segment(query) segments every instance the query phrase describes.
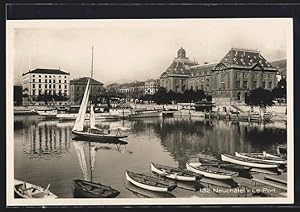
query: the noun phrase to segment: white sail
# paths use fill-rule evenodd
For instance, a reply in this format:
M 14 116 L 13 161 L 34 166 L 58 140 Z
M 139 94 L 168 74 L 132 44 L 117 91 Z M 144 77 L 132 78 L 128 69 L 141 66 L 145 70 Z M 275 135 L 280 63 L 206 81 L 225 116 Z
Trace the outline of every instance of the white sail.
M 91 103 L 90 114 L 90 127 L 91 129 L 95 129 L 96 128 L 95 125 L 95 115 L 93 106 Z
M 90 79 L 89 77 L 87 84 L 83 98 L 81 104 L 78 115 L 77 117 L 74 125 L 72 131 L 83 131 L 83 127 L 85 118 L 86 111 L 89 97 L 90 89 Z

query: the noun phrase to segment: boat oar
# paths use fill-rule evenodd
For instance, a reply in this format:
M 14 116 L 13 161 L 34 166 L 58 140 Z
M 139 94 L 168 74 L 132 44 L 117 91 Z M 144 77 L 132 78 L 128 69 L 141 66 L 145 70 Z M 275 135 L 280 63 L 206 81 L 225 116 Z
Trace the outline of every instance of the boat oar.
M 49 192 L 50 184 L 48 184 L 47 188 L 45 190 L 45 195 L 44 196 L 48 195 L 50 191 Z

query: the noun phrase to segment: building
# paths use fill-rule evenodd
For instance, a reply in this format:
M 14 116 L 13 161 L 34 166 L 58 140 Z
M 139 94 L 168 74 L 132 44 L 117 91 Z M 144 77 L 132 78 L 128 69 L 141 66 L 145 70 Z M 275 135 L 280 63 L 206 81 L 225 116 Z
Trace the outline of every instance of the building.
M 159 88 L 160 82 L 159 80 L 150 79 L 146 81 L 145 82 L 145 89 L 144 87 L 145 94 L 152 95 L 157 92 L 158 88 Z
M 53 95 L 64 96 L 68 96 L 69 94 L 69 75 L 71 74 L 58 69 L 42 69 L 38 68 L 33 70 L 32 70 L 22 74 L 22 83 L 23 89 L 31 100 L 35 101 L 36 100 L 38 96 L 46 94 Z
M 190 76 L 191 76 L 191 71 L 190 67 L 193 66 L 198 65 L 198 63 L 194 61 L 189 60 L 189 59 L 186 55 L 186 51 L 181 47 L 177 52 L 177 56 L 170 65 L 165 72 L 163 72 L 160 78 L 160 85 L 161 87 L 165 87 L 167 91 L 171 90 L 175 92 L 184 92 L 184 91 L 187 87 L 187 81 Z
M 280 61 L 275 63 L 282 68 L 276 68 L 261 55 L 259 51 L 254 50 L 240 49 L 234 48 L 230 49 L 223 59 L 219 62 L 215 63 L 200 65 L 195 62 L 189 61 L 185 54 L 185 49 L 180 48 L 177 53 L 178 57 L 173 62 L 167 70 L 160 76 L 160 86 L 165 87 L 168 91 L 172 90 L 175 92 L 184 92 L 185 89 L 202 90 L 208 94 L 212 95 L 213 101 L 218 104 L 228 104 L 244 102 L 246 93 L 250 90 L 260 87 L 271 90 L 277 85 L 277 80 L 276 75 L 280 69 L 282 73 L 286 73 L 286 64 L 284 67 L 284 61 Z
M 124 94 L 128 100 L 133 99 L 137 99 L 143 96 L 144 96 L 145 92 L 145 82 L 135 81 L 133 82 L 121 84 L 119 90 L 118 94 L 119 93 Z
M 253 50 L 242 49 L 232 48 L 218 64 L 213 68 L 212 73 L 212 84 L 211 88 L 213 100 L 216 103 L 231 103 L 244 102 L 246 93 L 250 90 L 260 87 L 265 89 L 272 90 L 276 86 L 277 82 L 276 77 L 277 69 L 272 66 L 260 53 L 259 51 Z
M 208 94 L 211 94 L 211 88 L 213 79 L 212 76 L 212 69 L 216 66 L 216 62 L 211 64 L 206 63 L 203 65 L 190 66 L 191 72 L 190 76 L 187 80 L 187 88 L 189 89 L 198 90 L 202 90 Z
M 81 77 L 83 78 L 74 79 L 70 81 L 70 102 L 74 104 L 75 103 L 81 104 L 80 103 L 82 98 L 84 94 L 85 90 L 89 77 Z M 104 93 L 104 90 L 103 83 L 100 82 L 96 80 L 92 79 L 91 82 L 91 92 L 90 92 L 92 96 L 99 96 Z

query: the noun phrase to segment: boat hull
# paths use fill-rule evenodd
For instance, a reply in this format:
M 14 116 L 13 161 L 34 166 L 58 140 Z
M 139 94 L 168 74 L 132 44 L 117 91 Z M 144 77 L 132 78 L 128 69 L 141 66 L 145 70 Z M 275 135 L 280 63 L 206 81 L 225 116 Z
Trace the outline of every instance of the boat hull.
M 108 120 L 112 119 L 115 120 L 120 119 L 120 117 L 116 115 L 112 115 L 108 113 L 95 113 L 95 119 L 98 120 L 106 119 Z M 76 119 L 78 115 L 77 113 L 73 113 L 67 114 L 69 113 L 65 113 L 61 114 L 57 114 L 56 117 L 57 118 L 61 120 L 76 120 Z M 85 120 L 90 120 L 90 114 L 86 113 L 88 114 L 85 114 Z
M 114 141 L 120 139 L 128 137 L 126 135 L 122 136 L 109 134 L 101 134 L 85 132 L 76 131 L 72 131 L 72 133 L 76 136 L 80 138 L 87 139 L 92 139 L 94 141 Z
M 125 172 L 126 180 L 129 182 L 138 187 L 148 190 L 158 192 L 169 192 L 176 188 L 176 185 L 170 186 L 161 187 L 150 185 L 136 181 L 137 180 L 133 179 L 128 172 L 128 171 Z
M 187 170 L 191 171 L 195 173 L 200 174 L 206 177 L 216 179 L 221 179 L 225 180 L 228 179 L 232 179 L 237 176 L 238 176 L 238 173 L 231 172 L 235 174 L 230 175 L 220 174 L 212 172 L 207 171 L 193 166 L 191 164 L 187 163 L 186 166 Z
M 150 164 L 151 167 L 151 171 L 158 174 L 158 175 L 163 176 L 170 179 L 184 181 L 188 181 L 193 182 L 198 180 L 201 178 L 198 176 L 199 177 L 195 176 L 187 176 L 179 175 L 175 173 L 169 173 L 169 174 L 165 171 L 156 167 L 153 163 Z
M 268 162 L 280 164 L 284 164 L 283 165 L 287 164 L 286 160 L 280 160 L 280 158 L 277 158 L 273 156 L 269 157 L 271 156 L 264 155 L 266 156 L 264 157 L 269 159 L 264 159 L 263 154 L 263 153 L 261 154 L 262 158 L 258 158 L 254 156 L 249 155 L 245 153 L 241 153 L 235 152 L 235 156 L 248 159 L 260 161 L 264 162 Z
M 129 117 L 130 118 L 143 118 L 158 117 L 162 117 L 162 111 L 152 111 L 154 112 L 150 111 L 152 112 L 145 112 L 129 114 L 128 118 Z
M 56 199 L 57 197 L 57 196 L 48 190 L 36 185 L 26 182 L 18 180 L 15 180 L 14 183 L 14 195 L 16 198 L 35 199 Z M 30 195 L 25 191 L 23 192 L 24 185 L 27 190 L 31 190 Z
M 88 181 L 76 179 L 74 181 L 75 188 L 74 191 L 74 195 L 75 197 L 86 198 L 113 198 L 119 195 L 120 193 L 120 192 L 108 186 L 103 185 L 99 183 L 96 183 Z M 102 194 L 91 191 L 86 187 L 85 188 L 84 184 L 88 183 L 93 186 L 90 187 L 99 188 L 100 188 L 104 190 L 107 190 L 106 193 L 104 191 Z
M 241 158 L 233 156 L 222 154 L 221 153 L 221 157 L 222 161 L 229 162 L 235 164 L 251 167 L 256 168 L 277 168 L 278 166 L 278 164 L 262 162 L 260 164 L 259 161 L 249 160 L 243 160 L 243 158 Z

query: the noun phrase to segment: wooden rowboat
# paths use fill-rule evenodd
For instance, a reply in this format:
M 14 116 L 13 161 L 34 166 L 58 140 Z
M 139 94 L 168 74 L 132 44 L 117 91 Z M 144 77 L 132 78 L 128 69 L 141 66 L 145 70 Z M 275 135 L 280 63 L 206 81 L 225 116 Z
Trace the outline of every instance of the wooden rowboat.
M 278 166 L 278 164 L 269 162 L 265 162 L 243 158 L 231 155 L 225 154 L 221 154 L 221 157 L 222 161 L 230 162 L 231 163 L 245 166 L 257 168 L 277 168 Z
M 54 199 L 58 197 L 49 190 L 50 185 L 50 183 L 46 189 L 45 189 L 41 187 L 30 183 L 15 179 L 14 182 L 14 191 L 15 197 L 19 198 L 32 199 L 30 198 L 45 199 Z
M 126 180 L 138 187 L 148 190 L 152 191 L 161 192 L 170 192 L 176 188 L 178 186 L 175 184 L 170 184 L 161 180 L 161 179 L 151 176 L 144 174 L 137 173 L 126 170 L 125 174 L 126 176 Z
M 170 179 L 184 181 L 196 181 L 200 180 L 203 176 L 203 175 L 196 174 L 188 170 L 184 170 L 172 167 L 161 165 L 152 163 L 150 164 L 151 168 L 151 171 L 158 174 L 158 175 L 163 176 Z
M 114 189 L 109 186 L 104 185 L 99 183 L 83 180 L 79 179 L 75 179 L 74 182 L 75 186 L 74 195 L 75 197 L 86 198 L 113 198 L 119 195 L 121 193 L 120 192 Z
M 287 161 L 285 159 L 278 157 L 275 156 L 264 152 L 262 153 L 241 153 L 235 152 L 235 156 L 248 159 L 260 161 L 264 162 L 268 162 L 280 164 L 287 164 Z
M 210 178 L 219 179 L 231 179 L 238 176 L 238 172 L 231 171 L 224 169 L 219 168 L 210 166 L 204 166 L 198 163 L 187 163 L 186 166 L 187 170 L 189 170 L 195 173 L 203 175 L 206 177 Z

